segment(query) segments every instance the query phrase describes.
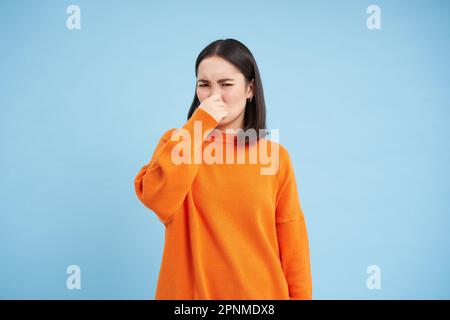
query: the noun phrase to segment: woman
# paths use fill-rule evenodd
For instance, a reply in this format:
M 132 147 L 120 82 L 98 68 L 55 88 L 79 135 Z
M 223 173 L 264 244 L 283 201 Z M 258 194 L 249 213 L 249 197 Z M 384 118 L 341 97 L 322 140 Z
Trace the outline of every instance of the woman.
M 312 299 L 312 285 L 308 239 L 304 216 L 300 205 L 292 162 L 287 150 L 279 143 L 266 139 L 265 108 L 262 84 L 257 65 L 252 54 L 245 45 L 234 39 L 212 41 L 198 56 L 195 67 L 197 82 L 196 92 L 185 124 L 181 129 L 171 128 L 162 135 L 149 163 L 143 166 L 135 179 L 135 188 L 138 198 L 156 214 L 165 227 L 165 243 L 156 292 L 155 299 Z M 263 173 L 264 162 L 260 159 L 250 164 L 235 159 L 246 159 L 264 144 L 278 163 L 276 169 Z M 203 157 L 211 158 L 207 161 L 197 161 Z M 196 145 L 192 139 L 201 140 Z

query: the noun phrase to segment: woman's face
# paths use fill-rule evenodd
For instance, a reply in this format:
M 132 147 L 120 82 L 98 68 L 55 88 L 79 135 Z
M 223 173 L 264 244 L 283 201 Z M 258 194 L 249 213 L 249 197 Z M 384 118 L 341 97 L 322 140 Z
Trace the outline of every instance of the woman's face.
M 244 114 L 246 103 L 248 98 L 253 97 L 253 79 L 247 86 L 245 83 L 245 77 L 237 68 L 226 60 L 220 57 L 215 56 L 206 58 L 199 64 L 198 71 L 197 86 L 196 90 L 197 96 L 200 102 L 212 95 L 216 94 L 220 94 L 228 112 L 227 116 L 220 120 L 217 128 L 221 130 L 228 128 L 235 129 L 243 128 L 244 124 Z

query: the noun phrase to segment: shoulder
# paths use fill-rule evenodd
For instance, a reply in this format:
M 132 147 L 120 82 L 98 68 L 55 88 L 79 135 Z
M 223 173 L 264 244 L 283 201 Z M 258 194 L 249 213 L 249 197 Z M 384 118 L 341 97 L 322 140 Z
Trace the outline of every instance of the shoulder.
M 168 129 L 164 132 L 160 138 L 160 141 L 166 141 L 170 140 L 171 136 L 174 135 L 177 130 L 180 130 L 177 128 L 172 128 Z
M 267 138 L 261 138 L 260 141 L 259 147 L 265 149 L 261 151 L 268 154 L 266 155 L 273 161 L 277 162 L 278 166 L 278 170 L 277 175 L 279 179 L 283 180 L 288 178 L 293 170 L 293 167 L 290 153 L 286 147 L 278 141 Z M 267 146 L 263 145 L 266 144 Z
M 291 158 L 290 153 L 286 147 L 278 141 L 272 140 L 269 138 L 260 138 L 260 143 L 266 143 L 268 152 L 269 152 L 275 155 L 278 155 L 280 162 L 281 163 L 289 163 L 291 162 Z

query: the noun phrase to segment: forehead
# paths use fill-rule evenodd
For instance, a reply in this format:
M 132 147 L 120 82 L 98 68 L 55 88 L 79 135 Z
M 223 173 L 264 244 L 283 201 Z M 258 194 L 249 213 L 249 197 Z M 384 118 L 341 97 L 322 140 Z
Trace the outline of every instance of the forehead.
M 218 57 L 210 57 L 205 59 L 199 64 L 198 71 L 198 79 L 214 79 L 229 78 L 233 78 L 237 79 L 241 74 L 239 70 L 232 64 L 226 60 L 222 58 Z

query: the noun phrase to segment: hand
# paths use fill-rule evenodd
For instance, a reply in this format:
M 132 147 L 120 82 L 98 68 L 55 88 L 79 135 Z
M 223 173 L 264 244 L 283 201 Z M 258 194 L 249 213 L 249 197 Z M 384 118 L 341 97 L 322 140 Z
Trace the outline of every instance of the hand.
M 222 99 L 220 94 L 215 94 L 202 101 L 198 108 L 202 109 L 208 113 L 214 118 L 215 118 L 218 123 L 221 119 L 228 115 L 228 113 L 225 108 L 225 105 Z

